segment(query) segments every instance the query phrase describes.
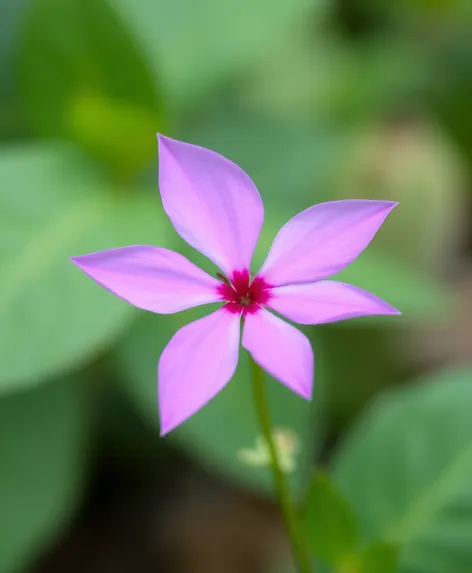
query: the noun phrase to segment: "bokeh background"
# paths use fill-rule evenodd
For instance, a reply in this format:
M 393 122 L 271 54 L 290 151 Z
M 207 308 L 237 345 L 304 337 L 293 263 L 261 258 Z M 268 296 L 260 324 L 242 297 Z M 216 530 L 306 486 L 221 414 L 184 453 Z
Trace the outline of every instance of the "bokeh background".
M 472 566 L 472 4 L 467 0 L 400 0 L 393 2 L 330 0 L 0 0 L 0 573 L 173 573 L 289 573 L 288 550 L 273 501 L 268 470 L 248 465 L 240 450 L 254 447 L 257 436 L 245 353 L 232 383 L 209 405 L 165 439 L 158 438 L 155 364 L 174 330 L 202 313 L 198 310 L 162 317 L 134 310 L 93 283 L 67 260 L 70 256 L 131 244 L 149 243 L 176 249 L 214 273 L 214 269 L 180 240 L 165 217 L 157 194 L 157 132 L 214 149 L 239 164 L 256 182 L 266 206 L 265 226 L 254 264 L 256 270 L 281 224 L 304 208 L 321 201 L 346 198 L 382 198 L 401 202 L 368 249 L 340 278 L 371 291 L 403 311 L 402 317 L 366 319 L 304 329 L 312 339 L 316 357 L 316 396 L 311 406 L 268 379 L 274 424 L 295 434 L 300 445 L 290 477 L 295 495 L 301 495 L 312 465 L 328 468 L 357 513 L 365 539 L 380 539 L 398 546 L 400 573 L 470 573 Z

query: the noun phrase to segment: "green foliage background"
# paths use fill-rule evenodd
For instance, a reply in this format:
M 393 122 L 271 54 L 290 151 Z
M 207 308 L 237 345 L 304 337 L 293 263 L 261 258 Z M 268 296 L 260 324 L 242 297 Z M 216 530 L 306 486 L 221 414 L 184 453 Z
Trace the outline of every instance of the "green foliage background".
M 255 180 L 264 200 L 266 221 L 254 265 L 260 265 L 280 225 L 300 210 L 320 201 L 354 197 L 391 199 L 401 202 L 370 248 L 339 277 L 371 291 L 402 310 L 401 320 L 378 318 L 306 329 L 316 352 L 315 402 L 307 404 L 267 377 L 274 424 L 297 432 L 302 452 L 290 481 L 296 496 L 307 503 L 307 536 L 321 567 L 351 573 L 467 573 L 472 570 L 472 355 L 462 369 L 450 368 L 417 378 L 405 345 L 417 328 L 444 322 L 456 312 L 448 265 L 467 250 L 472 162 L 472 10 L 468 1 L 413 0 L 387 3 L 310 0 L 242 0 L 233 3 L 216 0 L 3 0 L 0 7 L 0 573 L 26 572 L 75 515 L 87 488 L 93 455 L 108 425 L 107 398 L 120 396 L 149 429 L 144 437 L 126 418 L 115 420 L 114 449 L 138 452 L 151 441 L 147 458 L 162 464 L 162 450 L 178 449 L 224 479 L 269 497 L 272 493 L 269 470 L 245 467 L 237 456 L 239 449 L 252 446 L 258 432 L 251 401 L 247 356 L 243 355 L 233 382 L 210 404 L 162 442 L 158 437 L 155 367 L 160 353 L 177 328 L 201 315 L 201 309 L 164 317 L 139 312 L 97 286 L 68 262 L 69 256 L 144 242 L 178 250 L 213 273 L 213 267 L 178 238 L 164 214 L 158 197 L 156 132 L 212 148 L 237 162 Z M 328 450 L 329 473 L 310 474 L 326 445 L 340 439 L 340 445 Z

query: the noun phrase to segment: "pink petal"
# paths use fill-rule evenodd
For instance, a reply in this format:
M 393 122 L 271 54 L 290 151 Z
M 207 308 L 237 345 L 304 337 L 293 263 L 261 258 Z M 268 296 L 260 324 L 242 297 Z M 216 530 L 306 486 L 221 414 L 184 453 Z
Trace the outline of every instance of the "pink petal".
M 256 362 L 261 366 L 272 376 L 298 394 L 307 399 L 311 398 L 313 382 L 313 373 L 314 365 L 313 352 L 308 338 L 300 331 L 266 310 L 261 308 L 256 314 L 246 314 L 242 342 L 243 346 L 248 350 Z
M 368 245 L 387 216 L 397 203 L 386 201 L 364 200 L 346 200 L 323 203 L 309 208 L 297 215 L 282 227 L 274 241 L 268 256 L 259 273 L 269 283 L 275 286 L 305 282 L 312 282 L 332 275 L 340 271 L 356 258 Z
M 240 316 L 228 312 L 223 308 L 183 327 L 173 336 L 160 357 L 158 369 L 158 388 L 161 429 L 161 435 L 166 434 L 187 419 L 214 397 L 227 383 L 233 375 L 238 362 L 240 329 Z
M 390 314 L 401 314 L 399 311 L 374 295 L 355 286 L 335 281 L 320 281 L 318 282 L 284 286 L 271 289 L 270 307 L 289 319 L 302 324 L 319 324 L 343 320 L 360 316 Z
M 185 241 L 208 257 L 228 275 L 235 270 L 249 269 L 251 260 L 263 222 L 263 204 L 257 188 L 247 174 L 235 164 L 213 151 L 158 135 L 159 147 L 159 184 L 163 205 L 176 230 Z
M 217 291 L 220 282 L 203 271 L 180 254 L 167 249 L 150 246 L 130 246 L 71 258 L 74 263 L 98 283 L 119 297 L 139 308 L 157 313 L 166 314 L 173 313 L 193 307 L 218 301 L 220 297 Z

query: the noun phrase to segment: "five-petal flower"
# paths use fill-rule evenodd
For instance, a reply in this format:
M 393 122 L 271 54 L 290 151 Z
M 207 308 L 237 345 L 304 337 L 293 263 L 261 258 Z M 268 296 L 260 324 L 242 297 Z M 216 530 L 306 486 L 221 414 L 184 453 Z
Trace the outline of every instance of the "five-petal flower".
M 281 228 L 260 271 L 251 278 L 250 263 L 263 223 L 263 204 L 259 193 L 249 176 L 231 161 L 212 151 L 159 135 L 159 185 L 163 206 L 178 234 L 188 243 L 215 263 L 223 273 L 212 277 L 176 252 L 154 246 L 131 246 L 75 257 L 70 259 L 99 284 L 135 306 L 155 313 L 168 314 L 209 303 L 223 302 L 218 310 L 181 328 L 172 338 L 160 357 L 158 369 L 158 391 L 162 436 L 186 420 L 219 392 L 233 376 L 239 356 L 241 318 L 245 318 L 241 344 L 263 368 L 279 381 L 306 399 L 311 399 L 313 380 L 313 354 L 309 340 L 303 333 L 268 310 L 273 310 L 291 320 L 303 324 L 319 324 L 361 316 L 381 314 L 400 314 L 392 306 L 360 288 L 325 279 L 343 269 L 364 250 L 396 203 L 387 201 L 351 200 L 328 202 L 313 206 L 294 217 Z

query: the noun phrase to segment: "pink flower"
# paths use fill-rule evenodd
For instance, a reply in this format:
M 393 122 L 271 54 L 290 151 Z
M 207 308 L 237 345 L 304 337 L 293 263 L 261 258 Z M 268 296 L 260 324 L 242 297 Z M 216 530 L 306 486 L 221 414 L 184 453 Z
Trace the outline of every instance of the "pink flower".
M 311 399 L 313 380 L 313 353 L 308 338 L 296 328 L 275 315 L 268 308 L 299 324 L 319 324 L 367 315 L 400 314 L 396 309 L 373 295 L 354 286 L 324 279 L 342 270 L 364 250 L 396 203 L 370 200 L 348 200 L 323 203 L 309 208 L 294 217 L 281 228 L 260 271 L 251 280 L 250 263 L 263 223 L 263 204 L 259 193 L 249 176 L 232 162 L 210 150 L 158 136 L 160 161 L 159 184 L 163 206 L 178 234 L 188 243 L 215 263 L 223 273 L 212 277 L 177 252 L 153 246 L 131 246 L 75 257 L 70 259 L 99 284 L 136 307 L 156 313 L 167 314 L 210 303 L 223 302 L 221 308 L 179 330 L 170 341 L 160 357 L 158 368 L 158 392 L 162 435 L 175 428 L 215 396 L 229 381 L 235 372 L 239 354 L 241 318 L 244 318 L 242 345 L 269 374 L 306 399 Z

